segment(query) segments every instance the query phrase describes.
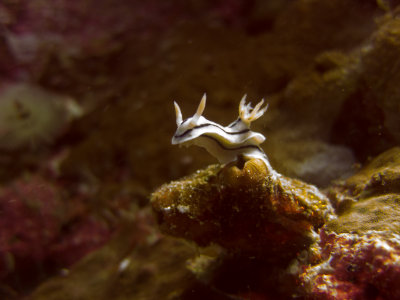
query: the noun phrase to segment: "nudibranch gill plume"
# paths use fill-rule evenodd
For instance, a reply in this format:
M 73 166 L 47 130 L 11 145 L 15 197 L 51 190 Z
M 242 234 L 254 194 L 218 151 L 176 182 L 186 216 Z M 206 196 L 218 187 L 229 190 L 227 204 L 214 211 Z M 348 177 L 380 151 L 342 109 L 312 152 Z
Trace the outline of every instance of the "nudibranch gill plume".
M 250 124 L 262 116 L 268 108 L 268 104 L 263 108 L 261 108 L 265 100 L 261 100 L 253 109 L 251 103 L 245 104 L 246 98 L 245 94 L 239 103 L 239 117 L 233 122 L 225 127 L 214 122 L 208 120 L 202 116 L 204 110 L 206 105 L 206 94 L 204 94 L 201 100 L 196 112 L 192 117 L 182 120 L 182 114 L 178 104 L 174 102 L 176 117 L 177 129 L 172 139 L 172 144 L 176 144 L 188 146 L 193 144 L 204 148 L 211 154 L 218 159 L 219 162 L 223 164 L 237 160 L 240 156 L 247 160 L 254 158 L 258 158 L 263 160 L 268 168 L 272 170 L 266 155 L 260 146 L 266 139 L 261 133 L 254 132 L 250 130 Z

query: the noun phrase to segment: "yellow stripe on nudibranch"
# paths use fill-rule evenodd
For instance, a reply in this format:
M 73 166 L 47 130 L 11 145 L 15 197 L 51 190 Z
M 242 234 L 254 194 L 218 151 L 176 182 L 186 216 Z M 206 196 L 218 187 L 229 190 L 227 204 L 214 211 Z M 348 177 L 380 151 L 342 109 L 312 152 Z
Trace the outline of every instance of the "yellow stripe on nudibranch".
M 174 101 L 176 117 L 177 129 L 172 139 L 172 144 L 176 144 L 188 146 L 193 144 L 204 148 L 210 153 L 218 159 L 220 163 L 227 163 L 235 160 L 242 155 L 245 159 L 256 158 L 262 159 L 272 171 L 266 155 L 259 145 L 265 141 L 265 137 L 260 133 L 254 132 L 250 130 L 250 124 L 259 118 L 266 112 L 268 105 L 261 109 L 264 102 L 263 98 L 253 109 L 250 103 L 246 104 L 246 95 L 244 95 L 239 104 L 239 117 L 233 122 L 225 127 L 214 122 L 208 120 L 202 116 L 206 105 L 206 93 L 202 98 L 195 114 L 190 118 L 183 120 L 181 111 L 179 105 Z

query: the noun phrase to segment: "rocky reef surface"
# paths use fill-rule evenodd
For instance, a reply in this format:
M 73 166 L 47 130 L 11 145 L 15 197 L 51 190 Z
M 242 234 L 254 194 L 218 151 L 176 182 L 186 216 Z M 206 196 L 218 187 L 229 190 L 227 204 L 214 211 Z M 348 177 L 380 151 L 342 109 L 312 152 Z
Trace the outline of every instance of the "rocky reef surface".
M 190 240 L 201 246 L 213 243 L 221 246 L 225 251 L 225 260 L 228 253 L 236 259 L 252 257 L 263 265 L 263 271 L 268 272 L 268 262 L 281 279 L 279 284 L 286 288 L 267 291 L 255 288 L 253 292 L 269 297 L 277 294 L 283 298 L 300 297 L 315 299 L 370 299 L 400 299 L 400 291 L 397 283 L 400 278 L 399 192 L 400 148 L 394 148 L 377 157 L 356 174 L 344 181 L 335 183 L 327 191 L 328 198 L 315 187 L 283 176 L 268 174 L 263 161 L 254 159 L 245 163 L 241 170 L 236 166 L 211 166 L 181 180 L 164 185 L 152 194 L 151 202 L 162 232 Z M 286 286 L 290 279 L 295 280 L 298 285 Z M 335 206 L 335 215 L 330 203 Z M 242 293 L 239 288 L 236 293 Z
M 215 165 L 209 167 L 181 180 L 172 182 L 163 186 L 152 194 L 151 203 L 159 223 L 162 232 L 194 241 L 199 245 L 204 246 L 214 243 L 218 244 L 230 251 L 239 251 L 248 255 L 261 255 L 274 260 L 286 259 L 294 256 L 296 252 L 313 242 L 313 232 L 322 226 L 334 213 L 327 197 L 322 194 L 316 187 L 275 173 L 269 173 L 263 161 L 258 159 L 253 159 L 246 162 L 241 170 L 233 164 L 225 166 Z
M 314 253 L 308 258 L 313 262 L 309 265 L 303 265 L 300 277 L 301 283 L 305 288 L 307 297 L 315 299 L 400 299 L 400 290 L 398 284 L 400 277 L 400 242 L 399 227 L 400 215 L 399 202 L 400 148 L 396 147 L 380 155 L 357 173 L 343 182 L 337 183 L 329 189 L 329 193 L 338 213 L 338 218 L 326 223 L 320 233 L 320 241 L 315 245 Z
M 262 265 L 265 272 L 270 264 L 271 269 L 281 268 L 280 277 L 285 277 L 284 267 L 301 252 L 315 243 L 318 236 L 316 232 L 321 226 L 333 217 L 333 210 L 328 199 L 314 186 L 306 184 L 298 180 L 291 179 L 274 172 L 269 172 L 264 162 L 258 159 L 253 159 L 244 163 L 241 170 L 233 162 L 224 167 L 214 165 L 209 167 L 181 180 L 172 182 L 161 187 L 152 195 L 151 203 L 162 232 L 166 234 L 187 239 L 201 246 L 216 244 L 223 248 L 226 256 L 234 256 L 234 260 L 246 260 L 250 257 Z M 287 288 L 288 276 L 279 283 L 287 289 L 281 296 L 288 296 L 294 291 Z M 246 275 L 231 271 L 244 282 L 247 282 Z M 265 290 L 256 290 L 252 292 L 265 293 Z M 234 293 L 245 293 L 240 288 Z M 278 275 L 278 269 L 271 272 Z
M 7 299 L 286 299 L 399 299 L 398 280 L 399 230 L 398 225 L 400 117 L 399 94 L 400 54 L 400 8 L 397 1 L 298 0 L 250 1 L 241 0 L 195 1 L 119 1 L 15 0 L 0 3 L 0 116 L 0 298 Z M 170 146 L 170 139 L 175 129 L 172 100 L 177 100 L 184 111 L 193 111 L 204 91 L 208 95 L 207 118 L 221 124 L 228 124 L 236 118 L 238 101 L 246 92 L 253 103 L 264 97 L 269 104 L 268 112 L 253 128 L 267 137 L 263 147 L 272 165 L 282 176 L 276 177 L 266 171 L 258 161 L 249 161 L 243 165 L 220 166 L 206 153 L 197 148 L 181 149 Z M 23 87 L 26 92 L 10 93 L 15 87 Z

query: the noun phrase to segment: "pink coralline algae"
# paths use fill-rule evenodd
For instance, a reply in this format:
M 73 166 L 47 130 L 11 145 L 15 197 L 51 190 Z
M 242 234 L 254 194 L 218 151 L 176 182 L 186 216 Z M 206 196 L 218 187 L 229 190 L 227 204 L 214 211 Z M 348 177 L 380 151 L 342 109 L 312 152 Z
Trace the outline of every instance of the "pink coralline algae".
M 328 193 L 338 213 L 338 218 L 327 223 L 320 232 L 320 240 L 310 248 L 308 260 L 302 265 L 299 277 L 299 281 L 304 290 L 304 294 L 311 299 L 400 299 L 400 237 L 399 233 L 400 223 L 400 216 L 398 186 L 400 175 L 400 148 L 396 147 L 384 152 L 373 160 L 356 174 L 344 181 L 339 181 L 328 189 Z
M 62 268 L 68 267 L 87 253 L 101 246 L 110 236 L 110 231 L 107 226 L 85 214 L 83 210 L 77 211 L 71 207 L 79 207 L 79 199 L 66 199 L 62 192 L 62 187 L 39 176 L 33 176 L 28 178 L 16 180 L 0 190 L 0 279 L 11 287 L 18 289 L 22 286 L 26 288 L 38 281 Z
M 336 234 L 323 231 L 321 233 L 320 253 L 318 253 L 321 257 L 320 263 L 312 266 L 305 267 L 300 277 L 301 284 L 305 287 L 309 299 L 400 299 L 400 235 L 393 233 L 381 233 L 372 231 L 363 235 L 348 233 Z
M 38 272 L 37 267 L 45 259 L 48 246 L 58 233 L 61 225 L 60 219 L 63 209 L 62 203 L 57 190 L 40 178 L 33 178 L 29 182 L 22 180 L 14 183 L 9 187 L 0 191 L 0 211 L 1 215 L 0 222 L 0 278 L 4 279 L 15 273 L 27 274 L 27 272 Z
M 47 253 L 47 261 L 56 267 L 66 267 L 71 265 L 87 254 L 102 245 L 110 238 L 111 234 L 110 230 L 107 225 L 89 216 L 85 218 L 81 218 L 75 222 L 71 222 L 66 230 L 62 232 L 52 244 Z

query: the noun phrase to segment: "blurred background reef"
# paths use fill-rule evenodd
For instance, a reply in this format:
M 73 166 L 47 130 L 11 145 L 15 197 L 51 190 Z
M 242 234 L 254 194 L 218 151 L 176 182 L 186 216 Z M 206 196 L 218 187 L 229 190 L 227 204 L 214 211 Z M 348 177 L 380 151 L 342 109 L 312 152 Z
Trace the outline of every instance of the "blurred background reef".
M 400 289 L 396 284 L 400 279 L 400 149 L 400 3 L 395 0 L 210 0 L 190 1 L 82 0 L 2 0 L 0 7 L 0 299 L 368 299 L 400 299 Z M 264 97 L 270 108 L 251 128 L 267 137 L 263 147 L 273 167 L 287 178 L 288 185 L 278 185 L 282 199 L 290 199 L 299 215 L 273 202 L 261 213 L 240 206 L 262 196 L 253 194 L 252 189 L 273 189 L 267 175 L 256 166 L 243 171 L 210 166 L 217 161 L 202 149 L 194 147 L 186 149 L 171 146 L 170 141 L 176 128 L 173 99 L 180 103 L 184 118 L 191 116 L 206 91 L 207 103 L 204 116 L 225 126 L 237 118 L 238 103 L 245 93 L 254 104 Z M 178 221 L 188 232 L 176 230 L 150 205 L 151 194 L 164 184 L 191 174 L 191 178 L 176 182 L 183 185 L 162 201 L 187 204 L 192 220 L 217 225 L 203 241 L 192 221 Z M 211 205 L 206 208 L 187 202 L 189 198 L 203 199 L 209 185 L 218 190 L 226 182 L 241 190 L 235 208 L 239 219 L 216 214 Z M 249 232 L 229 232 L 229 228 L 241 228 L 242 217 L 255 220 Z M 249 235 L 250 246 L 237 241 Z M 285 241 L 279 244 L 281 225 Z M 305 219 L 299 229 L 294 222 Z M 295 188 L 294 198 L 286 197 Z M 237 182 L 229 177 L 245 178 Z M 183 192 L 185 198 L 174 199 Z

